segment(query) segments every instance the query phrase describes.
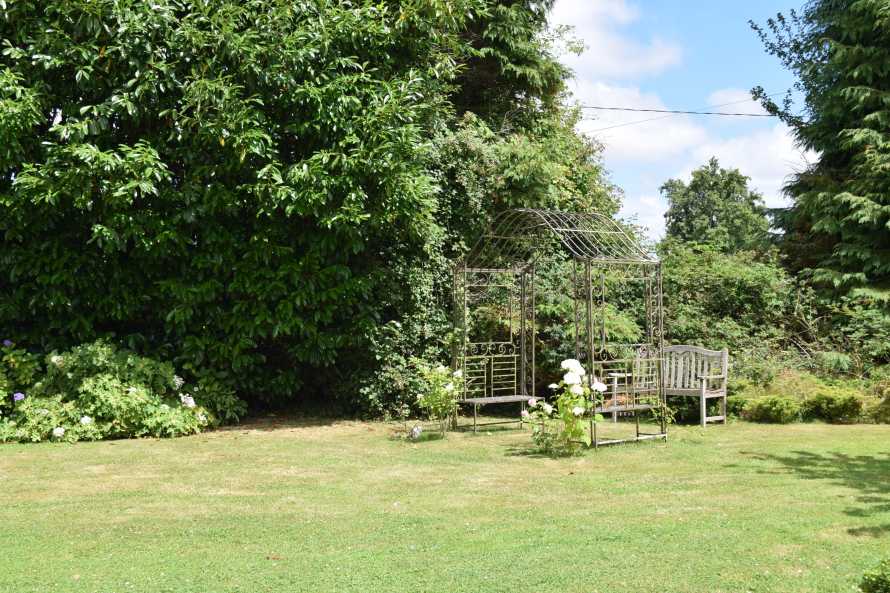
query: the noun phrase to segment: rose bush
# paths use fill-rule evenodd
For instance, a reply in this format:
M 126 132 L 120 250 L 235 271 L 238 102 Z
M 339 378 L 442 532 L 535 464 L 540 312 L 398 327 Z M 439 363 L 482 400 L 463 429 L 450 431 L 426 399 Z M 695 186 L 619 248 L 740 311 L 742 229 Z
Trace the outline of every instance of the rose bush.
M 595 377 L 590 377 L 588 382 L 586 371 L 579 361 L 572 359 L 562 360 L 561 367 L 565 372 L 561 381 L 550 385 L 556 396 L 555 407 L 545 401 L 534 397 L 529 399 L 528 404 L 530 409 L 523 412 L 523 418 L 533 423 L 532 439 L 539 450 L 548 454 L 558 454 L 569 455 L 577 453 L 584 442 L 584 418 L 590 414 L 600 402 L 601 395 L 607 387 Z M 601 419 L 600 415 L 595 415 L 594 422 Z

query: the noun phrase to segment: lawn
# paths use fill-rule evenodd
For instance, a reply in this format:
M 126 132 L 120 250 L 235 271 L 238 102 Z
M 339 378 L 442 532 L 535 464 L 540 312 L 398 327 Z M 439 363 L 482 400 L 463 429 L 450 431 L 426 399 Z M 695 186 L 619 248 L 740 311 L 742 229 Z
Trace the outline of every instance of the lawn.
M 555 460 L 527 454 L 528 431 L 449 435 L 447 439 L 413 444 L 390 439 L 388 426 L 378 423 L 268 422 L 176 440 L 141 440 L 60 445 L 0 446 L 0 592 L 124 592 L 495 592 L 754 592 L 853 591 L 863 571 L 890 553 L 890 426 L 751 425 L 672 428 L 670 443 L 643 443 L 588 452 L 577 458 Z

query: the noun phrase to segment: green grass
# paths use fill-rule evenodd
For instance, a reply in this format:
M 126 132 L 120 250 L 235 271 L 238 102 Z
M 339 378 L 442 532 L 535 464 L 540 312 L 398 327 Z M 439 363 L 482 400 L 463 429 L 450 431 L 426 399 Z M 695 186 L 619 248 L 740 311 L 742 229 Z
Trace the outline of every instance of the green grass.
M 672 428 L 670 443 L 646 443 L 604 449 L 575 458 L 554 460 L 527 454 L 528 431 L 500 431 L 487 434 L 450 434 L 447 439 L 414 444 L 390 439 L 384 424 L 305 422 L 257 425 L 181 439 L 0 447 L 0 591 L 17 593 L 108 592 L 468 592 L 755 592 L 852 591 L 865 570 L 890 553 L 890 426 L 750 425 Z

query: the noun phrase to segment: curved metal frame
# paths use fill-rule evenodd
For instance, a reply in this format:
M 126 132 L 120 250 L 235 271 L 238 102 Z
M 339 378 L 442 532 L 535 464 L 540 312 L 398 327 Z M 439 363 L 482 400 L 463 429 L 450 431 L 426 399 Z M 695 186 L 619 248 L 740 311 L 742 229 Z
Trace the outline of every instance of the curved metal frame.
M 590 382 L 596 375 L 611 385 L 612 404 L 601 403 L 596 411 L 611 414 L 616 421 L 619 413 L 632 413 L 636 420 L 636 438 L 605 441 L 598 440 L 594 421 L 590 425 L 592 446 L 653 438 L 666 438 L 666 424 L 661 413 L 661 431 L 656 434 L 640 433 L 637 412 L 665 406 L 664 387 L 661 379 L 663 354 L 663 310 L 661 265 L 657 258 L 648 252 L 610 217 L 597 213 L 564 212 L 523 208 L 505 211 L 498 215 L 464 258 L 456 262 L 454 268 L 454 337 L 453 368 L 467 371 L 463 398 L 490 390 L 492 401 L 498 393 L 494 384 L 499 362 L 479 353 L 495 349 L 502 353 L 509 351 L 515 364 L 515 396 L 532 397 L 535 389 L 535 267 L 541 254 L 561 251 L 571 258 L 573 273 L 566 287 L 574 300 L 575 356 L 588 365 Z M 604 320 L 598 327 L 594 310 L 598 309 L 602 321 L 607 302 L 606 274 L 643 283 L 645 304 L 645 343 L 633 346 L 633 357 L 610 360 L 606 355 L 607 346 Z M 507 338 L 470 343 L 468 326 L 471 309 L 487 299 L 505 299 L 509 318 Z M 478 373 L 474 365 L 488 365 L 491 370 Z

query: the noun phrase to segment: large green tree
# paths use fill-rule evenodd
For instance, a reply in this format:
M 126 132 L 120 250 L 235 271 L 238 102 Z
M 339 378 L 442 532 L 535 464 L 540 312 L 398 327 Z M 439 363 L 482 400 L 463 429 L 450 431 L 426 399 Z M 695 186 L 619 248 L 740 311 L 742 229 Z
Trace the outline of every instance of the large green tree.
M 250 399 L 287 400 L 307 392 L 346 394 L 355 410 L 357 377 L 371 373 L 392 352 L 379 332 L 389 321 L 406 324 L 404 349 L 418 351 L 432 345 L 445 311 L 443 284 L 446 261 L 472 229 L 460 221 L 482 221 L 499 207 L 486 196 L 469 217 L 452 216 L 453 163 L 442 163 L 440 146 L 459 126 L 457 113 L 478 112 L 497 137 L 483 142 L 502 150 L 498 165 L 517 187 L 535 187 L 519 177 L 547 170 L 550 182 L 596 176 L 595 151 L 576 141 L 558 103 L 564 72 L 541 37 L 548 3 L 483 0 L 336 1 L 326 0 L 160 0 L 150 3 L 109 0 L 0 1 L 0 331 L 40 349 L 65 346 L 106 335 L 146 353 L 167 357 L 193 374 L 212 373 Z M 576 152 L 558 155 L 553 165 L 535 160 L 523 147 L 545 146 L 548 138 Z M 575 196 L 591 184 L 579 180 Z M 526 196 L 551 196 L 551 189 Z
M 819 154 L 816 162 L 795 177 L 787 188 L 794 201 L 791 211 L 780 219 L 786 228 L 786 251 L 793 269 L 810 269 L 816 281 L 844 292 L 852 290 L 887 300 L 890 292 L 890 160 L 890 5 L 884 0 L 817 0 L 809 2 L 802 11 L 770 19 L 764 27 L 753 24 L 770 52 L 797 76 L 795 88 L 803 97 L 803 104 L 792 102 L 792 94 L 779 106 L 757 89 L 767 109 L 781 117 L 791 127 L 800 145 Z
M 722 169 L 716 158 L 711 158 L 707 164 L 693 171 L 689 184 L 680 179 L 670 179 L 659 189 L 669 204 L 666 216 L 666 238 L 682 241 L 710 244 L 727 253 L 764 247 L 767 241 L 769 224 L 761 195 L 748 188 L 748 178 L 735 169 Z

